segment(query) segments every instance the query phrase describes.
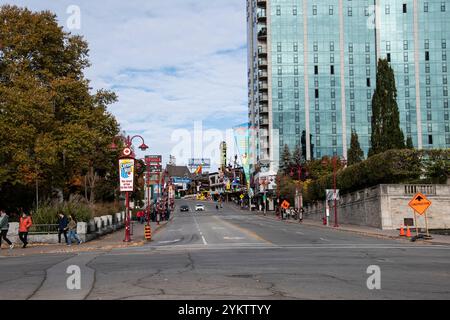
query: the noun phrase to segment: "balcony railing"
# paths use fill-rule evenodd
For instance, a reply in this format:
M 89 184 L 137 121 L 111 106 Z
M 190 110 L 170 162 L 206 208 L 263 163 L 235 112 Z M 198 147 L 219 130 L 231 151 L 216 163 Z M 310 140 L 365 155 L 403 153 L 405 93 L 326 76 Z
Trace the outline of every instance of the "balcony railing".
M 268 86 L 267 82 L 263 82 L 261 83 L 260 81 L 259 85 L 259 89 L 262 90 L 268 90 Z
M 260 70 L 258 73 L 258 75 L 260 79 L 267 78 L 268 76 L 268 72 L 266 71 Z
M 267 48 L 263 47 L 259 47 L 261 48 L 258 48 L 258 55 L 262 56 L 267 55 Z
M 262 28 L 258 33 L 258 39 L 265 39 L 267 36 L 267 28 Z
M 259 95 L 259 100 L 260 102 L 264 101 L 267 102 L 268 100 L 268 95 Z
M 263 11 L 261 11 L 257 12 L 257 16 L 258 20 L 265 20 L 267 17 L 265 10 Z
M 268 107 L 266 106 L 262 106 L 264 107 L 260 107 L 259 110 L 260 113 L 268 113 L 269 111 Z

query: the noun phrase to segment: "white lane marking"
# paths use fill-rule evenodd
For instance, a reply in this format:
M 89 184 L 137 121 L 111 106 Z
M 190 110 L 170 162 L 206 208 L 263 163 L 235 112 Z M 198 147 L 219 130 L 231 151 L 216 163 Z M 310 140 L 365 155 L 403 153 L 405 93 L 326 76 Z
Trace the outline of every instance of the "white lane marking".
M 320 240 L 328 242 L 332 242 L 331 241 L 323 238 L 320 238 Z
M 194 219 L 194 221 L 196 225 L 198 231 L 202 239 L 204 245 L 207 246 L 208 244 L 201 230 L 200 231 L 200 227 L 195 216 L 193 217 Z
M 224 240 L 242 240 L 246 238 L 243 237 L 224 237 Z
M 300 235 L 304 235 L 304 233 L 302 232 L 295 232 Z
M 213 230 L 223 230 L 226 228 L 222 227 L 212 227 Z
M 163 244 L 172 243 L 179 242 L 182 240 L 180 239 L 175 239 L 177 240 L 163 241 L 158 241 L 159 244 Z

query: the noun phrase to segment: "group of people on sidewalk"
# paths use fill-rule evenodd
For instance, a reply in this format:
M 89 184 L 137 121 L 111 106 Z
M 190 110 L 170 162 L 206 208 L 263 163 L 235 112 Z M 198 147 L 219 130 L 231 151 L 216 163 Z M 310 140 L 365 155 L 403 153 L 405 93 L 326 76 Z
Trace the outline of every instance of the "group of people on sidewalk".
M 32 221 L 31 216 L 23 212 L 19 220 L 19 238 L 23 244 L 22 248 L 26 248 L 28 244 L 28 232 L 32 225 Z M 9 231 L 10 224 L 9 223 L 9 217 L 4 210 L 0 210 L 0 228 L 1 232 L 0 241 L 0 249 L 3 240 L 8 244 L 11 251 L 14 247 L 14 244 L 8 239 L 7 235 Z
M 59 215 L 58 220 L 58 243 L 61 243 L 61 235 L 63 235 L 65 240 L 65 243 L 69 246 L 73 245 L 72 244 L 72 239 L 75 239 L 79 245 L 83 242 L 77 233 L 77 223 L 75 219 L 70 215 L 67 217 L 62 213 L 61 212 L 57 215 Z
M 62 213 L 58 213 L 58 242 L 61 243 L 61 235 L 64 235 L 65 241 L 68 246 L 71 246 L 73 239 L 77 240 L 78 244 L 82 244 L 82 241 L 77 233 L 77 223 L 75 219 L 69 214 L 68 218 Z M 23 243 L 22 248 L 26 248 L 28 244 L 28 235 L 29 231 L 33 224 L 31 216 L 24 212 L 23 211 L 19 220 L 19 226 L 18 235 L 21 242 Z M 9 221 L 9 217 L 4 210 L 0 210 L 0 249 L 3 240 L 9 245 L 9 249 L 12 250 L 14 247 L 14 245 L 7 236 L 9 231 L 10 226 Z

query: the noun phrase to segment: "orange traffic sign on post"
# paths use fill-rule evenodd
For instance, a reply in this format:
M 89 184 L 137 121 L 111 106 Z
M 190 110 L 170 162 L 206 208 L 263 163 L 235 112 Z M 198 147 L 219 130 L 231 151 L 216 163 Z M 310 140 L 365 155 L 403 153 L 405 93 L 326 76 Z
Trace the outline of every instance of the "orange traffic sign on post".
M 423 215 L 431 205 L 431 201 L 429 201 L 426 197 L 426 196 L 421 193 L 417 193 L 410 202 L 409 205 L 413 210 L 421 215 Z
M 290 203 L 289 202 L 285 200 L 285 202 L 284 200 L 281 206 L 283 209 L 288 209 L 290 207 Z

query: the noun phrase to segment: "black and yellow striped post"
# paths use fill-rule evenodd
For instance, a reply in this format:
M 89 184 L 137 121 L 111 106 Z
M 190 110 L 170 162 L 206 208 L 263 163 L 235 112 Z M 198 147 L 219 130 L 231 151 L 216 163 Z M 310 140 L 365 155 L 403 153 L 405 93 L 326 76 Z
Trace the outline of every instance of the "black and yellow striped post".
M 147 241 L 151 241 L 152 240 L 152 236 L 151 227 L 150 225 L 146 225 L 145 228 L 145 238 Z

